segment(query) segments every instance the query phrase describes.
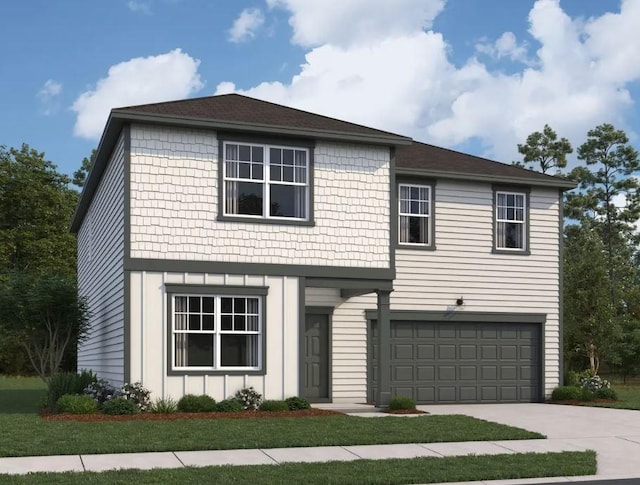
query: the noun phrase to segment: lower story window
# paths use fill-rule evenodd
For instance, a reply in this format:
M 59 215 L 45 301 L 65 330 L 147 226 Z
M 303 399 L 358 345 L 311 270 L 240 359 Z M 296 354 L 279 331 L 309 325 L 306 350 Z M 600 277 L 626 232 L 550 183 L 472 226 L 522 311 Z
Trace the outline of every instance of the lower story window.
M 219 370 L 259 370 L 262 362 L 262 297 L 244 296 L 184 295 L 176 294 L 172 296 L 172 329 L 173 369 Z

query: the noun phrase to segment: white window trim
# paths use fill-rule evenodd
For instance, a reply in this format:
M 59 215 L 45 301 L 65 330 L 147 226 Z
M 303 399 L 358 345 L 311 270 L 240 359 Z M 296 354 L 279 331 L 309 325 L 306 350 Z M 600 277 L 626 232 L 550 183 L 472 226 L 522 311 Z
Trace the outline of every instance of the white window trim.
M 494 210 L 495 224 L 494 232 L 495 230 L 495 249 L 500 251 L 519 252 L 526 252 L 528 247 L 527 232 L 527 228 L 528 222 L 527 218 L 528 208 L 528 201 L 527 194 L 524 192 L 496 190 L 494 194 L 494 202 L 495 206 Z M 499 211 L 498 199 L 499 195 L 512 195 L 522 197 L 523 203 L 522 211 L 523 213 L 523 217 L 522 221 L 517 220 L 501 219 L 498 217 Z M 502 247 L 498 245 L 498 223 L 514 223 L 522 225 L 522 247 L 516 248 Z
M 172 293 L 171 298 L 171 371 L 258 371 L 262 370 L 263 355 L 263 298 L 258 295 L 211 294 L 189 293 Z M 215 299 L 214 306 L 214 330 L 176 330 L 175 327 L 176 308 L 175 301 L 177 297 L 207 297 Z M 213 366 L 175 366 L 176 350 L 176 334 L 207 334 L 213 336 L 215 361 Z M 221 298 L 254 298 L 258 300 L 258 331 L 223 331 L 221 327 Z M 221 338 L 218 336 L 227 334 L 236 335 L 258 335 L 257 352 L 257 358 L 258 366 L 228 366 L 224 367 L 220 365 L 221 353 Z
M 310 221 L 310 150 L 304 147 L 234 141 L 223 141 L 222 166 L 223 173 L 222 180 L 222 200 L 223 208 L 222 212 L 225 217 L 236 217 L 257 220 Z M 262 179 L 248 179 L 232 177 L 227 176 L 226 158 L 227 148 L 225 148 L 229 145 L 241 145 L 253 147 L 262 147 L 264 156 L 263 167 L 263 175 Z M 244 182 L 262 184 L 263 192 L 263 215 L 237 214 L 227 212 L 226 203 L 226 181 L 233 182 Z M 274 181 L 270 180 L 270 148 L 304 151 L 306 154 L 306 163 L 305 167 L 306 175 L 306 180 L 304 183 L 296 182 Z M 284 185 L 305 187 L 305 216 L 301 218 L 293 217 L 272 216 L 269 214 L 271 205 L 269 189 L 271 185 Z
M 432 214 L 433 210 L 432 203 L 432 186 L 430 185 L 406 183 L 398 183 L 398 190 L 398 244 L 402 246 L 415 247 L 428 247 L 432 245 L 433 234 L 432 233 Z M 428 189 L 427 201 L 429 209 L 429 214 L 422 214 L 406 213 L 402 212 L 402 199 L 400 196 L 402 186 L 403 187 L 424 189 Z M 427 241 L 423 243 L 401 242 L 401 216 L 410 217 L 421 217 L 427 219 Z

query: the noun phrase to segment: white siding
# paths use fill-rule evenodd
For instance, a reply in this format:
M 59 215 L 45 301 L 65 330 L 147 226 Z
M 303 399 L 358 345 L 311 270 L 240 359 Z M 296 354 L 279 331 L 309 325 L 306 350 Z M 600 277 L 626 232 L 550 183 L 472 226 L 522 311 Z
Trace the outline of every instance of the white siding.
M 176 399 L 187 393 L 208 394 L 218 401 L 231 396 L 239 389 L 252 386 L 267 399 L 282 399 L 298 394 L 298 289 L 299 279 L 292 277 L 252 276 L 193 273 L 130 272 L 130 303 L 131 381 L 141 381 L 156 396 L 170 396 Z M 167 301 L 165 284 L 230 285 L 268 287 L 265 324 L 266 328 L 266 375 L 213 375 L 185 376 L 167 375 L 170 364 L 167 354 L 168 324 Z
M 544 339 L 545 363 L 545 392 L 548 396 L 559 380 L 559 201 L 557 189 L 532 188 L 530 196 L 530 256 L 492 254 L 492 189 L 490 184 L 467 183 L 440 180 L 436 186 L 435 217 L 435 251 L 427 251 L 400 249 L 396 250 L 396 278 L 391 296 L 392 310 L 430 310 L 464 312 L 491 312 L 542 313 L 547 315 Z M 464 306 L 456 307 L 456 299 L 464 297 Z
M 308 226 L 218 221 L 218 141 L 214 132 L 133 125 L 131 155 L 131 257 L 178 260 L 306 265 L 369 268 L 389 268 L 389 195 L 389 149 L 384 147 L 318 142 L 314 150 L 313 189 L 313 206 L 314 226 Z
M 78 234 L 78 276 L 79 294 L 86 297 L 92 314 L 90 334 L 88 340 L 78 346 L 78 369 L 92 369 L 99 377 L 107 379 L 116 385 L 122 384 L 124 379 L 124 347 L 123 338 L 124 316 L 123 312 L 124 294 L 123 258 L 124 250 L 124 140 L 122 135 L 116 146 Z

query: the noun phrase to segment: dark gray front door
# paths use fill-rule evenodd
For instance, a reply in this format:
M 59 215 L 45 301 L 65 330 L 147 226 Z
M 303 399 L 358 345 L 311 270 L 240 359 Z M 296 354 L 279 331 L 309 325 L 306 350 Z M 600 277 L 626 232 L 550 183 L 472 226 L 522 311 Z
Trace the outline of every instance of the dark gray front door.
M 391 356 L 389 374 L 392 395 L 412 397 L 417 403 L 481 403 L 538 401 L 541 397 L 541 376 L 540 372 L 541 346 L 540 325 L 521 323 L 444 323 L 405 321 L 392 321 L 391 326 L 390 352 Z M 376 327 L 374 322 L 369 367 L 370 374 L 369 389 L 370 400 L 374 397 L 377 380 L 377 362 Z
M 305 320 L 304 347 L 302 390 L 304 397 L 311 401 L 325 401 L 329 399 L 329 314 L 322 314 L 308 313 Z

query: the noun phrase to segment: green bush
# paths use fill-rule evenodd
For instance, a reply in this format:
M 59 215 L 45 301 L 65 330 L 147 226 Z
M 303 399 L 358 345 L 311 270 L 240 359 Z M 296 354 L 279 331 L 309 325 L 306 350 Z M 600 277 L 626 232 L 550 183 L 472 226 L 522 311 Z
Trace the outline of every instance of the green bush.
M 240 390 L 235 393 L 234 398 L 235 399 L 240 402 L 245 410 L 255 410 L 259 408 L 262 402 L 262 395 L 256 391 L 252 386 L 248 388 L 244 388 Z
M 159 398 L 154 401 L 151 405 L 150 410 L 152 413 L 163 414 L 169 414 L 177 412 L 177 402 L 170 397 L 166 398 Z
M 262 402 L 259 408 L 260 411 L 288 411 L 289 407 L 286 401 L 276 400 L 266 400 Z
M 188 413 L 207 412 L 212 412 L 216 411 L 216 401 L 208 395 L 201 395 L 185 394 L 178 402 L 177 407 L 179 411 Z
M 123 397 L 115 397 L 103 403 L 102 410 L 103 413 L 109 415 L 130 415 L 138 413 L 138 407 L 136 403 Z
M 567 371 L 565 378 L 565 385 L 569 386 L 582 387 L 582 380 L 590 378 L 592 375 L 590 370 L 579 371 L 581 372 L 573 371 Z
M 571 400 L 588 401 L 592 400 L 594 398 L 594 394 L 586 388 L 571 386 L 559 386 L 554 389 L 551 396 L 551 401 L 567 401 Z
M 244 410 L 243 406 L 238 400 L 231 398 L 233 399 L 228 399 L 218 402 L 216 406 L 216 411 L 221 412 L 239 412 Z
M 390 399 L 389 405 L 389 410 L 416 410 L 416 403 L 412 398 L 408 397 L 399 396 L 395 396 Z
M 144 412 L 149 410 L 150 404 L 150 391 L 143 386 L 139 381 L 135 383 L 125 383 L 118 391 L 117 395 L 125 398 L 135 403 L 139 411 Z
M 595 396 L 596 398 L 605 399 L 611 399 L 616 400 L 618 399 L 617 394 L 612 388 L 602 388 L 596 391 L 595 392 Z
M 287 403 L 289 410 L 302 410 L 309 409 L 310 405 L 309 401 L 304 398 L 296 396 L 288 398 L 284 401 Z
M 97 376 L 90 371 L 83 370 L 80 374 L 72 373 L 60 373 L 56 374 L 49 379 L 47 386 L 46 406 L 51 410 L 55 412 L 57 400 L 64 395 L 69 395 L 82 394 L 85 388 L 91 384 L 97 382 Z
M 96 402 L 91 397 L 83 395 L 72 395 L 68 394 L 62 396 L 57 400 L 56 405 L 57 412 L 61 413 L 76 414 L 89 414 L 97 412 L 98 406 Z

